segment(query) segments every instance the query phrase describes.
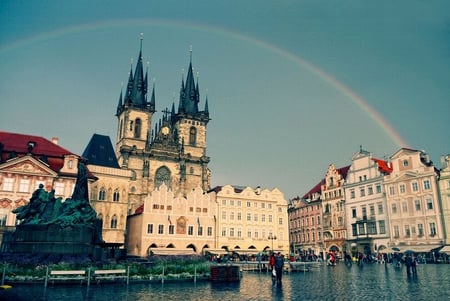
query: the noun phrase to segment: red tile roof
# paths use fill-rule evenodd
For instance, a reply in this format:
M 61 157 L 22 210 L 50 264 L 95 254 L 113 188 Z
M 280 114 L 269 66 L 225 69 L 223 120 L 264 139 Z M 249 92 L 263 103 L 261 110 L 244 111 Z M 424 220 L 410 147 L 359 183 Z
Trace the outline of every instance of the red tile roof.
M 0 130 L 0 163 L 5 162 L 10 159 L 10 154 L 15 153 L 17 157 L 22 157 L 29 154 L 29 143 L 31 142 L 35 144 L 31 151 L 32 156 L 38 160 L 45 157 L 47 162 L 50 166 L 51 169 L 57 172 L 63 167 L 65 155 L 77 155 L 54 143 L 42 137 L 30 135 L 5 132 Z

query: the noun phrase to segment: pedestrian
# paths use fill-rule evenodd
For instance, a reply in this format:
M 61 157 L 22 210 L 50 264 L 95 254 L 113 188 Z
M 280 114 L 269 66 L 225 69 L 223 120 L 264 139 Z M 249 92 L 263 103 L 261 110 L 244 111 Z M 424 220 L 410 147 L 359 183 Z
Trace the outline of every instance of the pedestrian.
M 279 251 L 275 257 L 275 264 L 276 278 L 278 283 L 281 283 L 283 270 L 284 262 L 284 258 Z
M 405 264 L 407 273 L 407 275 L 410 275 L 411 273 L 411 269 L 413 264 L 413 260 L 412 259 L 411 254 L 408 253 L 406 256 L 405 260 Z
M 269 260 L 269 267 L 271 271 L 272 282 L 274 283 L 276 279 L 275 261 L 275 256 L 273 252 L 272 251 Z
M 418 262 L 416 258 L 416 257 L 413 256 L 412 259 L 412 264 L 411 266 L 412 272 L 415 276 L 417 273 L 417 266 Z

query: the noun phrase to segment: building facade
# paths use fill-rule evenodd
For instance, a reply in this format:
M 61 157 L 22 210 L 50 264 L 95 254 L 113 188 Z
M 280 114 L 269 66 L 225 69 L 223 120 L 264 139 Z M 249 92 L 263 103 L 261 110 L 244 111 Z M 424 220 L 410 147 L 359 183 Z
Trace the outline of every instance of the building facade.
M 214 249 L 223 249 L 242 255 L 254 254 L 271 250 L 281 252 L 285 255 L 289 254 L 289 223 L 287 209 L 287 202 L 284 198 L 283 194 L 276 188 L 272 190 L 267 189 L 244 187 L 238 187 L 229 185 L 214 187 L 209 193 L 216 204 L 216 237 L 214 243 Z
M 334 164 L 330 164 L 326 173 L 323 184 L 321 185 L 323 226 L 323 239 L 324 249 L 328 252 L 334 252 L 342 257 L 343 255 L 344 245 L 347 239 L 346 216 L 346 209 L 344 187 L 345 179 L 346 179 L 349 166 L 344 167 L 337 169 Z
M 323 180 L 301 198 L 299 197 L 290 200 L 288 210 L 290 238 L 290 246 L 291 252 L 297 256 L 303 258 L 311 259 L 317 256 L 321 256 L 325 259 L 325 252 L 323 240 L 323 228 L 322 224 L 323 216 L 321 193 L 321 188 L 324 181 Z
M 148 86 L 148 74 L 144 72 L 142 53 L 142 39 L 141 46 L 134 74 L 131 68 L 125 93 L 120 93 L 119 101 L 116 112 L 118 120 L 118 126 L 116 148 L 116 157 L 121 168 L 131 170 L 133 174 L 129 184 L 130 188 L 128 196 L 132 211 L 142 204 L 149 193 L 155 190 L 163 183 L 177 195 L 185 196 L 195 188 L 200 187 L 206 192 L 210 187 L 210 172 L 208 165 L 210 159 L 206 154 L 206 130 L 209 119 L 208 100 L 205 101 L 204 110 L 199 110 L 200 95 L 198 82 L 195 81 L 192 64 L 192 52 L 186 78 L 182 80 L 177 111 L 173 102 L 171 110 L 165 109 L 162 117 L 158 122 L 151 119 L 156 111 L 155 86 L 150 93 Z M 155 125 L 152 130 L 153 121 Z
M 153 254 L 189 254 L 200 253 L 204 249 L 208 249 L 213 248 L 215 240 L 215 215 L 216 204 L 209 194 L 205 193 L 200 187 L 189 192 L 186 197 L 178 195 L 178 196 L 163 183 L 160 187 L 148 194 L 143 204 L 136 211 L 136 212 L 128 217 L 126 246 L 129 255 L 139 256 L 144 257 Z
M 41 185 L 48 191 L 55 190 L 54 196 L 63 200 L 71 197 L 76 183 L 78 168 L 79 156 L 69 151 L 58 145 L 58 139 L 54 137 L 51 141 L 39 136 L 12 133 L 0 131 L 0 218 L 1 234 L 5 231 L 13 231 L 18 222 L 15 214 L 11 211 L 21 206 L 27 205 L 33 192 Z M 89 174 L 89 182 L 95 181 L 95 177 Z
M 384 177 L 384 182 L 386 193 L 386 198 L 389 216 L 390 234 L 390 246 L 402 249 L 407 249 L 419 252 L 428 252 L 443 245 L 444 241 L 444 230 L 441 217 L 441 212 L 437 183 L 438 173 L 425 152 L 417 150 L 402 148 L 395 153 L 391 157 L 392 172 Z
M 379 159 L 373 158 L 371 153 L 361 149 L 352 156 L 352 163 L 348 171 L 345 185 L 346 213 L 348 239 L 345 249 L 355 258 L 358 253 L 369 254 L 374 254 L 385 251 L 389 244 L 389 221 L 383 182 L 384 176 L 390 173 L 391 169 L 386 161 Z
M 90 203 L 96 212 L 98 218 L 102 219 L 103 225 L 103 240 L 108 244 L 112 244 L 118 247 L 123 247 L 125 238 L 127 216 L 131 211 L 131 205 L 128 200 L 129 184 L 132 178 L 132 171 L 127 169 L 121 169 L 118 164 L 112 144 L 109 136 L 94 134 L 83 152 L 82 156 L 87 162 L 86 166 L 90 171 L 98 180 L 89 184 L 89 189 Z
M 440 172 L 439 183 L 438 181 L 441 204 L 442 217 L 444 232 L 445 237 L 444 244 L 448 246 L 450 245 L 450 155 L 446 155 L 441 157 L 441 164 L 442 168 Z

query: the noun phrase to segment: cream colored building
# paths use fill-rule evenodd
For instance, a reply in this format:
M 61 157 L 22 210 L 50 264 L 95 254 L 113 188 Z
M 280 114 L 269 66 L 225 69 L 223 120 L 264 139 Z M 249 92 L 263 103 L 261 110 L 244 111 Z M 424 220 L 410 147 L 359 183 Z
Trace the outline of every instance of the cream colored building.
M 440 197 L 441 203 L 442 216 L 444 231 L 445 238 L 444 243 L 446 246 L 450 245 L 450 155 L 446 155 L 441 157 L 441 164 L 442 168 L 440 172 L 440 176 L 438 184 L 439 184 Z
M 390 220 L 390 247 L 396 246 L 400 249 L 407 249 L 419 252 L 428 252 L 433 249 L 442 246 L 444 242 L 444 230 L 442 225 L 441 212 L 437 182 L 438 173 L 425 152 L 417 150 L 402 148 L 391 156 L 391 160 L 392 172 L 385 176 L 385 184 L 386 198 Z
M 127 195 L 128 191 L 128 183 L 132 173 L 128 170 L 124 170 L 101 166 L 91 165 L 87 165 L 88 169 L 98 178 L 98 181 L 90 185 L 90 203 L 96 212 L 98 218 L 102 218 L 103 224 L 102 238 L 107 243 L 114 243 L 123 245 L 125 237 L 126 223 L 129 206 Z
M 182 196 L 177 196 L 163 183 L 159 188 L 152 192 L 146 197 L 143 205 L 132 215 L 128 216 L 128 232 L 126 244 L 128 251 L 128 255 L 140 256 L 142 257 L 154 254 L 186 254 L 195 253 L 200 254 L 204 248 L 210 249 L 213 248 L 215 239 L 215 224 L 216 204 L 211 195 L 206 193 L 199 187 L 189 192 L 186 198 Z
M 32 193 L 42 184 L 47 191 L 55 190 L 55 197 L 60 198 L 64 201 L 72 196 L 77 177 L 79 156 L 65 149 L 58 145 L 58 139 L 53 137 L 52 142 L 42 137 L 30 135 L 4 132 L 0 131 L 0 226 L 15 226 L 17 222 L 15 213 L 10 212 L 16 208 L 28 204 Z M 93 181 L 92 177 L 88 180 Z
M 119 168 L 112 144 L 110 138 L 104 135 L 94 134 L 84 151 L 82 157 L 86 159 L 89 171 L 96 176 L 97 181 L 89 184 L 89 193 L 90 203 L 96 212 L 98 217 L 102 219 L 102 237 L 105 242 L 109 244 L 114 244 L 118 247 L 124 245 L 126 229 L 126 221 L 128 213 L 131 212 L 131 205 L 128 198 L 129 190 L 129 184 L 133 174 L 131 170 Z
M 231 252 L 235 252 L 241 255 L 250 254 L 255 254 L 264 251 L 274 250 L 279 251 L 286 255 L 289 254 L 289 224 L 287 208 L 288 204 L 284 197 L 283 193 L 276 188 L 272 190 L 246 187 L 237 187 L 229 185 L 214 187 L 210 192 L 211 198 L 217 203 L 216 212 L 216 237 L 214 244 L 214 249 L 225 249 Z
M 352 156 L 352 163 L 348 171 L 345 186 L 346 211 L 347 229 L 347 237 L 346 250 L 353 256 L 357 256 L 358 252 L 376 255 L 377 252 L 389 252 L 388 247 L 390 239 L 389 230 L 389 221 L 384 188 L 383 184 L 385 175 L 390 173 L 391 169 L 386 161 L 374 158 L 370 152 L 366 151 L 361 149 Z

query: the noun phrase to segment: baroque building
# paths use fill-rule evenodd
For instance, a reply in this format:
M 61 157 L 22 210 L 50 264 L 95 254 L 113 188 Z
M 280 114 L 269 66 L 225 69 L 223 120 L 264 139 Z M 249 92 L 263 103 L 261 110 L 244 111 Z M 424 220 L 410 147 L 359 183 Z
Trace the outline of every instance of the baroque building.
M 216 230 L 213 249 L 223 249 L 241 255 L 252 255 L 270 250 L 280 252 L 285 255 L 289 255 L 289 223 L 287 209 L 287 202 L 284 198 L 284 195 L 276 188 L 272 190 L 266 189 L 226 185 L 213 188 L 209 193 L 216 204 L 215 225 Z
M 344 244 L 347 238 L 345 203 L 344 185 L 349 166 L 347 166 L 337 169 L 334 164 L 330 164 L 321 187 L 323 218 L 323 241 L 325 250 L 336 253 L 341 256 L 344 248 Z
M 440 171 L 440 175 L 438 185 L 439 185 L 439 189 L 441 204 L 442 214 L 442 218 L 444 230 L 445 238 L 444 244 L 447 246 L 446 251 L 448 253 L 450 253 L 450 192 L 450 155 L 441 156 L 441 164 L 442 168 Z
M 49 192 L 53 190 L 56 198 L 60 197 L 64 200 L 71 197 L 76 183 L 78 168 L 79 156 L 58 145 L 58 138 L 53 138 L 51 141 L 39 136 L 12 133 L 0 131 L 0 221 L 1 233 L 11 230 L 12 231 L 17 223 L 16 215 L 11 211 L 21 206 L 27 205 L 32 194 L 41 185 Z M 93 182 L 97 179 L 89 172 L 89 182 Z
M 431 250 L 442 246 L 444 242 L 444 232 L 437 184 L 438 172 L 426 153 L 422 151 L 402 148 L 391 156 L 392 172 L 384 177 L 384 182 L 389 216 L 390 234 L 390 246 L 395 247 L 401 250 L 410 250 L 418 252 L 430 252 Z
M 374 254 L 377 252 L 385 252 L 389 244 L 389 221 L 383 182 L 385 175 L 389 174 L 392 170 L 387 162 L 383 160 L 374 158 L 371 153 L 362 149 L 362 148 L 352 156 L 352 163 L 347 173 L 346 183 L 344 184 L 346 204 L 346 214 L 348 239 L 346 249 L 353 257 L 357 257 L 357 253 L 370 254 Z

